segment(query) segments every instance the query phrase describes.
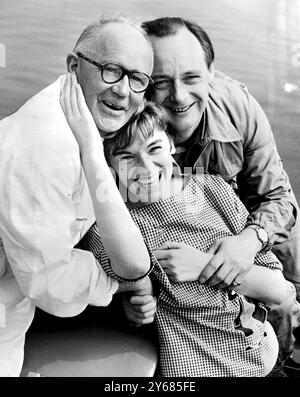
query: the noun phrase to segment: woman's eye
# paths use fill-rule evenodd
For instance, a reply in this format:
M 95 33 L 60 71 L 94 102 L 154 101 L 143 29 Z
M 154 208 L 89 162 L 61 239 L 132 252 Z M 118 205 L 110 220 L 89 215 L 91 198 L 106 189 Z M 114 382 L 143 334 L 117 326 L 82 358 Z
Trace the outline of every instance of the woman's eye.
M 199 82 L 199 80 L 202 78 L 198 75 L 190 75 L 192 76 L 187 76 L 184 78 L 184 82 L 188 84 L 193 84 Z
M 150 148 L 149 152 L 152 153 L 154 153 L 160 150 L 161 149 L 163 148 L 160 146 L 155 146 L 151 148 Z
M 184 81 L 189 84 L 193 84 L 199 82 L 200 78 L 199 76 L 190 76 L 186 77 Z
M 123 160 L 128 160 L 133 158 L 133 156 L 129 155 L 124 155 L 121 157 L 120 158 L 121 162 Z

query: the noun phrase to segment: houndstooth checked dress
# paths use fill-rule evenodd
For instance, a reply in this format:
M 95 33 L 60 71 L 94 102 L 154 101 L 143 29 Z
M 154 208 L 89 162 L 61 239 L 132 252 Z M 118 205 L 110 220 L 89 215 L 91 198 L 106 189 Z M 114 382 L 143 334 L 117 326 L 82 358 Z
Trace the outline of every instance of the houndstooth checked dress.
M 192 376 L 253 377 L 266 376 L 274 366 L 278 352 L 278 343 L 272 327 L 265 319 L 263 305 L 235 293 L 230 293 L 205 285 L 201 285 L 198 281 L 179 283 L 170 282 L 157 260 L 151 254 L 153 266 L 151 277 L 154 284 L 158 285 L 158 297 L 155 321 L 159 346 L 159 361 L 158 374 L 163 377 Z M 241 233 L 246 223 L 247 211 L 234 192 L 219 176 L 203 175 L 191 176 L 182 192 L 152 204 L 129 211 L 132 217 L 140 229 L 150 252 L 161 246 L 165 241 L 182 242 L 206 252 L 216 239 Z M 103 248 L 97 228 L 95 224 L 85 236 L 86 248 L 93 252 L 106 271 L 112 275 L 107 256 Z M 257 254 L 255 263 L 258 265 L 281 269 L 281 265 L 272 253 Z

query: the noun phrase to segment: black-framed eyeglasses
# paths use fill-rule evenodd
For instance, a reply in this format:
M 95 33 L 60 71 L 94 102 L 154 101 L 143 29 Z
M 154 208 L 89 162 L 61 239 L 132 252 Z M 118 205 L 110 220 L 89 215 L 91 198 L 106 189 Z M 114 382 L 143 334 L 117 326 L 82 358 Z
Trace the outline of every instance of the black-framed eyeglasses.
M 112 63 L 108 63 L 103 65 L 95 61 L 84 55 L 80 51 L 76 54 L 81 58 L 94 65 L 99 68 L 101 72 L 101 76 L 104 82 L 108 84 L 113 84 L 119 82 L 126 75 L 129 81 L 129 86 L 132 91 L 136 93 L 144 92 L 152 81 L 151 77 L 144 73 L 136 71 L 131 72 L 125 69 L 119 65 Z

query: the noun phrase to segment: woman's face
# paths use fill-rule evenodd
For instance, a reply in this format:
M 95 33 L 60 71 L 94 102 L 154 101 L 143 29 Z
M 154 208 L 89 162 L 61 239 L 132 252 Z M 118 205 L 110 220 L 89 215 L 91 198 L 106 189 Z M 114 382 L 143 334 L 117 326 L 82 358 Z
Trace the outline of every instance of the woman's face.
M 132 144 L 126 148 L 118 151 L 109 160 L 111 165 L 117 173 L 119 177 L 120 184 L 119 188 L 123 190 L 124 186 L 128 195 L 128 200 L 132 203 L 144 202 L 145 203 L 155 202 L 163 198 L 167 197 L 170 193 L 171 180 L 173 171 L 173 159 L 170 150 L 170 142 L 165 132 L 156 127 L 151 137 L 145 138 L 137 131 Z

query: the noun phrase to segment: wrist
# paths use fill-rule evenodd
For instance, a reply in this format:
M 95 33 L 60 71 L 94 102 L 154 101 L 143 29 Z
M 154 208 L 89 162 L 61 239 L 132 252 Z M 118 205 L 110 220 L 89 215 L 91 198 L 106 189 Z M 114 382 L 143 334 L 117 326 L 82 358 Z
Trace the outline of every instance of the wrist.
M 261 242 L 257 237 L 256 231 L 252 228 L 250 227 L 246 227 L 241 233 L 246 240 L 249 247 L 251 247 L 253 252 L 258 253 L 263 248 Z
M 258 225 L 253 225 L 255 224 L 251 225 L 248 225 L 245 230 L 247 230 L 253 234 L 253 232 L 257 242 L 257 252 L 259 252 L 263 250 L 268 244 L 269 239 L 267 234 L 265 230 L 261 227 Z
M 96 137 L 86 139 L 86 140 L 80 142 L 79 144 L 79 148 L 82 156 L 85 155 L 90 155 L 94 153 L 97 154 L 102 153 L 104 152 L 102 139 L 101 138 L 100 136 L 96 136 Z
M 103 147 L 102 147 L 98 145 L 89 145 L 87 144 L 80 148 L 80 151 L 82 162 L 91 162 L 89 161 L 97 162 L 101 162 L 106 161 L 104 153 Z

